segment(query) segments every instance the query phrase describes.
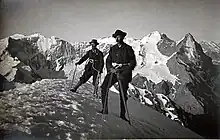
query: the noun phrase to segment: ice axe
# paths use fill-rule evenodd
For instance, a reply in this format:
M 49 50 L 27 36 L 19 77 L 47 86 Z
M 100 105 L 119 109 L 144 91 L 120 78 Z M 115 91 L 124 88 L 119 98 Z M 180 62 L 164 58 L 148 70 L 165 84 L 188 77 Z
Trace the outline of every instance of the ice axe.
M 101 75 L 100 72 L 98 72 L 97 77 L 95 83 L 94 87 L 95 85 L 94 89 L 94 93 L 93 94 L 97 97 L 98 97 L 98 93 L 97 95 L 99 81 Z
M 128 116 L 128 122 L 131 126 L 131 124 L 130 118 L 128 110 L 127 105 L 125 102 L 124 92 L 123 89 L 121 81 L 119 78 L 119 73 L 117 72 L 116 74 L 118 79 L 119 87 L 119 88 L 121 92 L 118 92 L 121 94 L 124 105 Z
M 77 71 L 77 66 L 76 64 L 74 71 L 72 79 L 71 86 L 72 87 L 74 79 L 75 79 L 76 69 Z

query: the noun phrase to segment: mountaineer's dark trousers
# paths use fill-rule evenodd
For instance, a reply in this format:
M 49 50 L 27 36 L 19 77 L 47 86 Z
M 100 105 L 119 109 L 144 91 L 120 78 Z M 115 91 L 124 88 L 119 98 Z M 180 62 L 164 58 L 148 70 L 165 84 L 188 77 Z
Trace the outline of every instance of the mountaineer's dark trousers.
M 92 70 L 88 71 L 87 69 L 86 72 L 85 70 L 83 74 L 80 78 L 80 81 L 77 83 L 73 89 L 71 89 L 72 92 L 76 92 L 76 91 L 81 85 L 85 83 L 89 80 L 92 75 L 93 77 L 93 85 L 95 85 L 95 83 L 97 76 L 98 73 L 96 71 Z
M 108 83 L 110 78 L 110 74 L 107 74 L 101 86 L 102 100 L 102 106 L 103 112 L 107 113 L 108 111 L 108 94 L 106 94 Z M 121 108 L 120 112 L 120 116 L 125 116 L 126 111 L 125 108 L 122 97 L 121 95 L 123 94 L 125 98 L 125 102 L 127 105 L 127 99 L 128 99 L 127 95 L 127 91 L 129 82 L 128 83 L 126 79 L 122 80 L 121 79 L 122 86 L 124 87 L 122 87 L 124 92 L 122 94 L 119 88 L 120 94 L 120 108 Z M 110 87 L 116 83 L 117 82 L 118 82 L 116 74 L 113 74 L 111 84 L 110 82 Z M 105 102 L 105 98 L 106 98 L 106 102 Z M 105 103 L 105 105 L 104 105 L 104 101 Z M 105 109 L 104 111 L 104 106 L 105 108 Z
M 88 71 L 84 71 L 83 75 L 80 77 L 80 81 L 84 84 L 85 83 L 89 80 L 92 75 L 93 77 L 93 85 L 95 85 L 96 77 L 97 79 L 98 72 L 97 72 L 94 70 L 90 70 Z

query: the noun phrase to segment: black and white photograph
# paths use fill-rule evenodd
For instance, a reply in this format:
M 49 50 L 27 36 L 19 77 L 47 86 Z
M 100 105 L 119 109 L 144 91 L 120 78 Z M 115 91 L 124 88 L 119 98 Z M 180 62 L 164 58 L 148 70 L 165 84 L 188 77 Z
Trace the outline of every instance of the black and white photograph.
M 0 0 L 0 140 L 76 140 L 99 139 L 220 139 L 220 0 Z

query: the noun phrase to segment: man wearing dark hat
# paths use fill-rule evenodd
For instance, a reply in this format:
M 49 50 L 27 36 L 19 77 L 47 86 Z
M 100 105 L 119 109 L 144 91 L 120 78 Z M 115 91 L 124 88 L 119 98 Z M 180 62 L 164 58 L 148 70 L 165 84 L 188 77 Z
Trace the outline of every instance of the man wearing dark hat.
M 87 52 L 75 65 L 79 65 L 81 64 L 88 59 L 89 59 L 88 63 L 86 64 L 84 73 L 83 74 L 80 78 L 80 80 L 75 86 L 73 89 L 71 89 L 72 92 L 76 92 L 76 91 L 81 85 L 85 83 L 89 80 L 92 75 L 93 77 L 93 84 L 95 87 L 95 83 L 97 79 L 98 72 L 102 73 L 102 72 L 104 65 L 104 58 L 103 54 L 97 47 L 98 43 L 99 44 L 96 39 L 92 39 L 92 42 L 91 40 L 90 44 L 92 47 L 92 49 L 88 51 Z
M 101 86 L 102 100 L 102 110 L 98 113 L 107 114 L 108 114 L 108 93 L 106 93 L 111 86 L 120 81 L 123 91 L 120 91 L 120 109 L 121 107 L 120 113 L 120 117 L 125 120 L 127 120 L 125 116 L 126 110 L 125 111 L 125 106 L 127 103 L 128 98 L 127 95 L 128 85 L 130 81 L 131 83 L 132 77 L 132 69 L 133 71 L 136 65 L 136 58 L 134 52 L 134 51 L 131 46 L 130 46 L 123 41 L 127 33 L 124 32 L 120 30 L 116 30 L 114 34 L 112 35 L 116 40 L 117 44 L 111 47 L 107 58 L 106 61 L 107 74 Z M 124 96 L 125 102 L 125 104 L 124 104 L 122 96 Z M 112 74 L 112 80 L 110 80 L 111 74 L 112 72 L 113 76 Z

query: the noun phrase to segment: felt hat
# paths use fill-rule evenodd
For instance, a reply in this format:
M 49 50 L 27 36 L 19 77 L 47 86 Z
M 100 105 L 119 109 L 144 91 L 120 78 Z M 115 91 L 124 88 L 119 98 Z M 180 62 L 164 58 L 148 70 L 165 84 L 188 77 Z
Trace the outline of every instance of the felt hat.
M 92 44 L 90 43 L 96 43 L 94 44 L 99 45 L 98 41 L 95 39 L 93 39 L 88 43 Z
M 127 33 L 120 30 L 116 30 L 114 34 L 112 34 L 112 37 L 117 38 L 115 37 L 119 35 L 122 36 L 124 38 L 127 34 Z

